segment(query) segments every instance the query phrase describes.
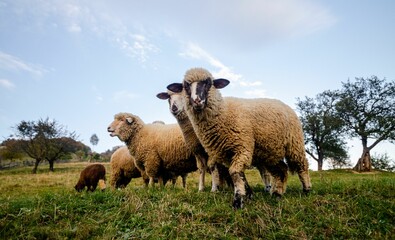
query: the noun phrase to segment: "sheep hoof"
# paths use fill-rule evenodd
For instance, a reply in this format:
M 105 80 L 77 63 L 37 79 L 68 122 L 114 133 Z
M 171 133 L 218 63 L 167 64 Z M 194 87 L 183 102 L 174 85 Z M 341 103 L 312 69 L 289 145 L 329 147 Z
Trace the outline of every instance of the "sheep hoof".
M 310 193 L 311 189 L 310 188 L 308 189 L 303 189 L 303 193 L 306 195 L 308 195 Z
M 272 195 L 274 197 L 278 200 L 280 200 L 282 198 L 282 194 L 280 194 L 277 192 L 273 192 Z
M 234 197 L 233 205 L 232 205 L 234 210 L 240 209 L 243 208 L 243 199 L 241 195 L 236 193 Z

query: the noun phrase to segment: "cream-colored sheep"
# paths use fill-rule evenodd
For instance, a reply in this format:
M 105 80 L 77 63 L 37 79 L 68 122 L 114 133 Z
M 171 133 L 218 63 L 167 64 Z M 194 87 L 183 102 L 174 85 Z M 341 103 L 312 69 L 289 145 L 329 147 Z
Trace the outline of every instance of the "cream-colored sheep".
M 259 169 L 263 167 L 270 172 L 274 180 L 274 185 L 271 193 L 280 197 L 285 192 L 288 173 L 288 167 L 293 172 L 297 172 L 305 192 L 310 191 L 311 185 L 308 170 L 308 164 L 305 153 L 302 127 L 298 117 L 292 109 L 280 101 L 271 99 L 251 99 L 229 98 L 225 102 L 218 90 L 228 85 L 229 81 L 225 79 L 214 79 L 209 71 L 201 68 L 195 68 L 187 71 L 182 84 L 177 83 L 169 85 L 168 89 L 174 92 L 183 92 L 186 102 L 186 110 L 195 132 L 203 146 L 210 156 L 209 160 L 215 160 L 228 166 L 234 185 L 234 193 L 233 208 L 242 208 L 245 196 L 250 197 L 252 193 L 244 174 L 244 170 L 252 165 Z M 287 165 L 283 160 L 286 159 Z
M 183 176 L 183 183 L 184 187 L 186 174 L 197 170 L 196 160 L 190 149 L 186 147 L 180 127 L 176 124 L 145 124 L 139 117 L 129 113 L 119 113 L 114 116 L 114 120 L 107 129 L 112 137 L 117 136 L 120 140 L 125 142 L 131 154 L 135 159 L 135 163 L 137 168 L 146 173 L 149 178 L 149 185 L 153 187 L 155 178 L 158 178 L 159 184 L 163 187 L 163 178 L 167 176 L 171 178 L 175 176 Z
M 112 172 L 111 173 L 110 185 L 115 188 L 125 188 L 130 182 L 132 178 L 139 178 L 143 176 L 143 180 L 147 186 L 149 179 L 145 174 L 141 174 L 140 170 L 135 166 L 134 161 L 134 157 L 130 153 L 126 145 L 119 148 L 112 154 L 110 162 Z
M 164 100 L 168 100 L 169 104 L 169 108 L 171 113 L 175 117 L 183 132 L 185 140 L 188 146 L 192 148 L 196 157 L 199 161 L 198 162 L 198 166 L 200 173 L 199 190 L 204 190 L 204 185 L 200 185 L 200 182 L 204 184 L 205 178 L 205 173 L 208 168 L 207 163 L 208 159 L 208 155 L 203 147 L 200 142 L 193 129 L 193 127 L 187 115 L 185 108 L 185 99 L 181 93 L 173 92 L 169 90 L 168 91 L 157 94 L 157 98 Z M 224 181 L 231 182 L 231 179 L 227 168 L 220 163 L 216 163 L 215 165 L 211 167 L 210 171 L 212 175 L 212 192 L 218 191 L 218 186 L 223 185 Z M 271 188 L 271 176 L 262 166 L 259 170 L 263 181 L 265 185 L 265 191 L 269 192 Z M 226 98 L 223 99 L 226 101 Z

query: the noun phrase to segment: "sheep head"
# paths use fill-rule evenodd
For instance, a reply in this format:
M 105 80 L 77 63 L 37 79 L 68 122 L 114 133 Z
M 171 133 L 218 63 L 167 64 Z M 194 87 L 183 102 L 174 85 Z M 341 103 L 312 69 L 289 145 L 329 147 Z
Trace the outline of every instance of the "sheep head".
M 108 126 L 107 130 L 110 134 L 111 137 L 118 137 L 120 140 L 125 142 L 131 139 L 142 127 L 144 123 L 142 121 L 138 116 L 133 115 L 129 113 L 119 113 L 114 116 L 114 121 Z
M 214 79 L 210 72 L 202 68 L 194 68 L 187 71 L 185 75 L 183 80 L 182 87 L 178 84 L 172 84 L 168 86 L 168 90 L 175 92 L 182 92 L 183 88 L 190 105 L 192 106 L 195 111 L 199 112 L 203 110 L 207 105 L 207 103 L 211 88 L 212 89 L 221 89 L 225 87 L 229 84 L 229 80 L 223 79 Z
M 164 100 L 168 100 L 170 112 L 176 117 L 183 113 L 185 110 L 184 98 L 181 93 L 181 91 L 177 93 L 178 92 L 175 92 L 168 90 L 168 92 L 164 92 L 157 94 L 157 97 L 160 99 Z

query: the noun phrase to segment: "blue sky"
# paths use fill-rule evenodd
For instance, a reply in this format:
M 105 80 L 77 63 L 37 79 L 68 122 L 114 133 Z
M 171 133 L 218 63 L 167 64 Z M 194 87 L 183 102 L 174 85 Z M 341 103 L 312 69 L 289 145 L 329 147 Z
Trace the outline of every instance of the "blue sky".
M 130 112 L 139 116 L 147 123 L 158 120 L 168 123 L 176 123 L 167 108 L 167 103 L 154 97 L 170 83 L 181 81 L 186 70 L 192 67 L 205 67 L 217 77 L 228 78 L 232 83 L 222 91 L 223 95 L 249 98 L 267 97 L 280 99 L 294 108 L 297 97 L 313 96 L 325 90 L 341 88 L 341 82 L 358 77 L 369 77 L 373 75 L 391 80 L 395 80 L 395 13 L 395 2 L 388 0 L 371 1 L 359 0 L 340 1 L 302 0 L 287 0 L 277 1 L 261 0 L 239 1 L 235 0 L 165 1 L 114 1 L 0 0 L 0 134 L 1 140 L 13 133 L 12 127 L 23 120 L 36 120 L 47 117 L 54 119 L 79 135 L 79 140 L 90 146 L 89 137 L 96 132 L 100 142 L 92 149 L 101 152 L 121 144 L 120 140 L 109 137 L 106 128 L 117 112 Z M 354 163 L 360 152 L 360 142 L 350 142 L 351 159 Z M 394 145 L 383 143 L 376 151 L 387 152 L 395 159 Z

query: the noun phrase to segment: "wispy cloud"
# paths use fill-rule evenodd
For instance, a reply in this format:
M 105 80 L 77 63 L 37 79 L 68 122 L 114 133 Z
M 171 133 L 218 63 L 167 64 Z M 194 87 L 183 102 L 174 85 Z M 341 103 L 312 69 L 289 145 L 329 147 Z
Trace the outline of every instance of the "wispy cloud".
M 50 71 L 41 66 L 27 62 L 17 57 L 5 53 L 0 51 L 0 68 L 13 71 L 22 71 L 27 72 L 33 75 L 39 77 L 41 77 L 46 73 Z
M 158 47 L 151 43 L 145 36 L 138 34 L 132 34 L 134 35 L 130 35 L 127 39 L 125 38 L 117 38 L 116 41 L 121 47 L 121 49 L 125 50 L 127 55 L 132 56 L 130 57 L 137 58 L 141 63 L 145 63 L 149 58 L 150 54 L 159 52 L 160 51 Z
M 15 86 L 10 80 L 4 79 L 0 79 L 0 86 L 7 89 L 11 89 L 15 88 Z
M 214 77 L 217 77 L 228 78 L 235 82 L 239 81 L 243 78 L 242 75 L 234 73 L 231 69 L 232 68 L 228 67 L 219 60 L 214 57 L 198 45 L 190 42 L 186 44 L 183 51 L 179 54 L 181 57 L 194 59 L 199 60 L 206 62 L 216 69 L 217 71 L 213 73 Z
M 115 92 L 113 95 L 113 101 L 116 102 L 123 102 L 132 100 L 137 98 L 139 96 L 136 94 L 131 92 L 125 91 L 127 90 L 123 90 L 121 91 Z
M 243 75 L 235 73 L 232 69 L 224 64 L 219 60 L 203 49 L 198 45 L 194 43 L 189 43 L 185 45 L 184 50 L 179 54 L 181 57 L 194 59 L 203 61 L 209 64 L 215 69 L 212 73 L 215 78 L 225 78 L 230 80 L 237 85 L 246 88 L 255 88 L 252 90 L 247 90 L 243 93 L 248 97 L 262 97 L 266 96 L 266 90 L 257 88 L 257 87 L 262 85 L 262 81 L 249 81 L 244 78 Z

